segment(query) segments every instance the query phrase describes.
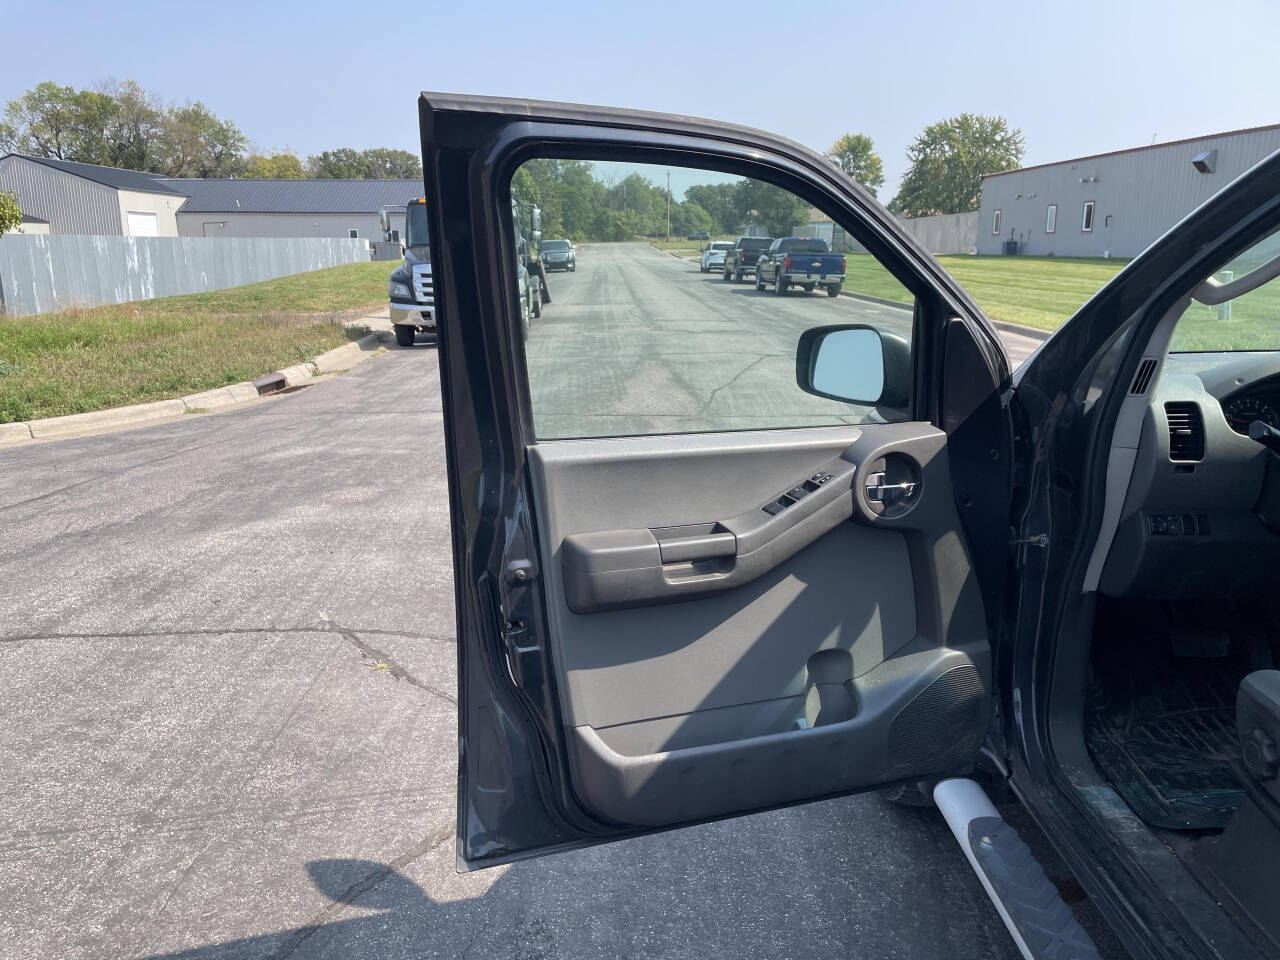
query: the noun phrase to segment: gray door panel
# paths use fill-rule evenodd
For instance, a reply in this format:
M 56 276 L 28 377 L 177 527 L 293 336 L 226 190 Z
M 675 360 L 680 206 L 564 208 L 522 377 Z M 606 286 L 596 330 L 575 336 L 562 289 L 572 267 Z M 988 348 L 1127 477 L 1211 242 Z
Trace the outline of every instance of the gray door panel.
M 943 434 L 926 423 L 906 423 L 721 434 L 543 442 L 529 448 L 552 647 L 577 790 L 594 813 L 626 824 L 657 825 L 867 786 L 893 779 L 895 771 L 952 768 L 975 752 L 985 729 L 990 660 L 983 611 L 955 511 Z M 632 605 L 576 613 L 570 603 L 575 566 L 566 564 L 566 543 L 613 531 L 643 532 L 680 525 L 734 524 L 841 457 L 851 468 L 840 491 L 822 490 L 830 505 L 804 516 L 788 529 L 788 543 L 746 582 L 695 595 L 657 592 Z M 915 463 L 918 492 L 899 517 L 868 500 L 865 482 L 885 464 L 886 454 Z M 732 566 L 734 560 L 718 556 L 703 563 Z

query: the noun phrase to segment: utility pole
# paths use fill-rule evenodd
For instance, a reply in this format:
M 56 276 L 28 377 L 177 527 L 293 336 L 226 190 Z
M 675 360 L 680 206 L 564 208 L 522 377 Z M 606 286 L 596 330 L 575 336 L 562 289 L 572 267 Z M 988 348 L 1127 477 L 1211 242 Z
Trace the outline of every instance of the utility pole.
M 670 217 L 671 198 L 670 183 L 670 172 L 668 169 L 667 174 L 667 220 L 666 237 L 668 244 L 671 240 Z

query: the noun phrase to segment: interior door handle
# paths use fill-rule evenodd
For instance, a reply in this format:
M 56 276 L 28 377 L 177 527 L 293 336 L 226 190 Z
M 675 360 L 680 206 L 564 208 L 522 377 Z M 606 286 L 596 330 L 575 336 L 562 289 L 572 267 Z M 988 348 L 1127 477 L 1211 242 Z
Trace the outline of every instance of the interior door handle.
M 657 528 L 650 531 L 658 542 L 660 557 L 663 564 L 732 557 L 736 555 L 737 543 L 735 535 L 716 523 L 676 527 Z
M 883 503 L 889 503 L 907 499 L 914 495 L 917 485 L 913 480 L 890 484 L 885 482 L 885 473 L 877 472 L 869 475 L 866 482 L 866 493 L 868 501 Z

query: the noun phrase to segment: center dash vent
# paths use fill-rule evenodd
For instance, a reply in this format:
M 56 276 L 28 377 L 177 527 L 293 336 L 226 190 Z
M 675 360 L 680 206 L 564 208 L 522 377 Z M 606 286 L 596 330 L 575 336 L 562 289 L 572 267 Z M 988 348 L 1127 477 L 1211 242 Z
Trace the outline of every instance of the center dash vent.
M 1150 358 L 1144 358 L 1140 363 L 1131 385 L 1130 394 L 1136 396 L 1145 394 L 1150 385 L 1157 367 L 1157 360 Z
M 1164 405 L 1169 432 L 1169 456 L 1171 461 L 1196 462 L 1203 460 L 1205 446 L 1204 427 L 1200 407 L 1196 402 L 1169 402 Z

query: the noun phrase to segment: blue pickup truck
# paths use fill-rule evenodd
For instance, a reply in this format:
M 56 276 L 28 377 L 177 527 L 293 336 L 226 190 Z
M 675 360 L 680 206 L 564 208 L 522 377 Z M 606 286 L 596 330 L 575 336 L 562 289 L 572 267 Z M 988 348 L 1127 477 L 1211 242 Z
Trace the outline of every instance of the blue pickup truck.
M 809 293 L 821 285 L 830 297 L 838 296 L 845 277 L 846 261 L 844 256 L 831 253 L 827 241 L 818 238 L 786 237 L 775 239 L 756 264 L 755 288 L 762 291 L 771 284 L 775 295 L 783 295 L 791 286 L 799 286 Z

